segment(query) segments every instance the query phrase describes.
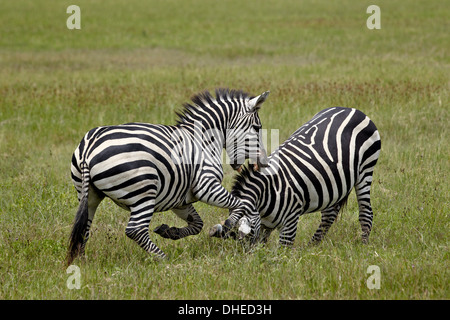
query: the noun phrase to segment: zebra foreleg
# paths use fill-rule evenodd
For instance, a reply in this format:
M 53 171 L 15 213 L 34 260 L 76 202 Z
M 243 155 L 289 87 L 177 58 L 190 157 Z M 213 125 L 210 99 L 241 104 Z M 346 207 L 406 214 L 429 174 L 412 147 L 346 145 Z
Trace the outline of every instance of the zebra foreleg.
M 192 204 L 183 207 L 177 208 L 173 208 L 172 211 L 179 217 L 188 223 L 187 227 L 180 228 L 174 227 L 170 227 L 166 224 L 163 224 L 154 229 L 154 232 L 165 238 L 176 240 L 189 236 L 198 234 L 202 230 L 203 222 L 201 218 L 196 211 Z
M 241 203 L 240 199 L 230 194 L 220 183 L 220 181 L 214 180 L 209 180 L 205 179 L 200 182 L 200 186 L 204 186 L 198 190 L 194 190 L 194 196 L 198 198 L 198 200 L 217 207 L 226 208 L 230 209 L 238 207 Z

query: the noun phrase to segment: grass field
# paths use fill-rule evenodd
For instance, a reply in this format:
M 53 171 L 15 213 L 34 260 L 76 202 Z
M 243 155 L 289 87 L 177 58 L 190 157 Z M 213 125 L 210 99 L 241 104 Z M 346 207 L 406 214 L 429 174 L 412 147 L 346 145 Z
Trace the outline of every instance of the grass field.
M 444 1 L 375 1 L 381 9 L 381 30 L 368 30 L 366 8 L 374 2 L 338 1 L 117 1 L 74 1 L 81 9 L 81 30 L 68 30 L 66 25 L 68 1 L 20 1 L 2 2 L 0 16 L 0 299 L 449 299 L 449 103 L 450 45 L 448 40 L 450 5 Z M 70 160 L 73 151 L 87 130 L 97 126 L 135 121 L 168 124 L 176 122 L 175 111 L 196 92 L 217 87 L 238 88 L 257 95 L 268 89 L 272 92 L 259 113 L 265 129 L 279 129 L 281 143 L 302 124 L 323 108 L 337 105 L 360 108 L 376 123 L 382 138 L 382 151 L 374 175 L 372 198 L 374 225 L 369 245 L 361 244 L 356 202 L 353 193 L 346 209 L 333 226 L 323 244 L 313 247 L 305 246 L 320 222 L 320 213 L 300 217 L 295 247 L 290 250 L 278 248 L 275 231 L 267 245 L 248 252 L 240 243 L 208 238 L 207 230 L 228 215 L 227 211 L 199 203 L 195 205 L 205 222 L 204 231 L 197 236 L 177 241 L 163 239 L 154 234 L 150 236 L 170 258 L 157 263 L 123 233 L 130 215 L 108 200 L 101 204 L 94 221 L 86 259 L 73 262 L 80 268 L 81 289 L 69 290 L 66 284 L 69 277 L 64 262 L 69 234 L 77 206 L 76 193 L 70 181 Z M 150 229 L 162 223 L 182 226 L 172 212 L 155 213 Z M 372 275 L 366 271 L 371 264 L 380 267 L 380 289 L 369 289 L 365 281 Z M 230 189 L 234 173 L 226 166 L 224 185 Z

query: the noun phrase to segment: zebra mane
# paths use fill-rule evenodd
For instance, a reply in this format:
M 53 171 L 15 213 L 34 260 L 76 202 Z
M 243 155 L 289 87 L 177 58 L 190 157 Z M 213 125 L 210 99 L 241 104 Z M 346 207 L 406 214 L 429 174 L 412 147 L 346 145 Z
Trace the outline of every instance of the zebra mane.
M 179 124 L 191 122 L 195 117 L 196 112 L 200 110 L 216 109 L 220 108 L 220 104 L 213 103 L 218 100 L 224 101 L 243 100 L 248 98 L 250 99 L 254 97 L 243 91 L 225 88 L 219 88 L 214 91 L 216 96 L 215 99 L 209 91 L 204 91 L 193 96 L 191 100 L 194 104 L 185 103 L 182 110 L 176 112 L 177 116 L 178 116 L 177 125 Z
M 244 190 L 244 186 L 246 182 L 249 178 L 255 171 L 253 165 L 250 165 L 246 164 L 241 166 L 241 172 L 235 176 L 233 186 L 231 192 L 232 195 L 240 197 L 241 192 L 245 191 Z

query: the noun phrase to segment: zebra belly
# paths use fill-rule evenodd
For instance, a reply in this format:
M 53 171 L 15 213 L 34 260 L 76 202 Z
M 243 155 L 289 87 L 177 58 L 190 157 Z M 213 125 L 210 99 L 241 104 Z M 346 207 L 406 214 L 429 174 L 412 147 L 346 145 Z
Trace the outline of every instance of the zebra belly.
M 153 194 L 152 190 L 157 191 L 160 185 L 159 179 L 151 179 L 147 180 L 143 180 L 135 184 L 116 190 L 101 191 L 119 206 L 125 209 L 129 210 L 138 203 L 143 202 L 154 201 L 154 212 L 160 212 L 183 206 L 194 201 L 188 200 L 187 196 L 176 199 L 172 198 L 168 199 L 159 193 L 156 193 L 156 198 Z
M 156 169 L 148 167 L 143 167 L 138 169 L 129 171 L 95 182 L 94 185 L 108 197 L 112 199 L 116 204 L 128 210 L 139 202 L 154 200 L 154 212 L 161 212 L 174 208 L 183 206 L 196 201 L 190 189 L 177 187 L 167 187 L 173 184 L 166 180 L 162 183 L 161 179 L 158 177 Z
M 144 197 L 145 197 L 151 194 L 156 195 L 159 189 L 159 180 L 156 169 L 149 167 L 141 167 L 136 169 L 123 172 L 104 178 L 100 180 L 94 181 L 94 185 L 108 197 L 122 207 L 129 208 Z
M 333 192 L 325 186 L 325 182 L 321 182 L 320 185 L 312 183 L 310 179 L 303 172 L 297 172 L 297 174 L 292 174 L 287 182 L 284 193 L 276 192 L 272 194 L 271 202 L 266 204 L 271 207 L 259 207 L 261 222 L 266 228 L 271 229 L 280 228 L 284 226 L 286 222 L 294 216 L 299 216 L 308 213 L 320 211 L 333 206 L 351 191 L 352 186 L 343 193 Z M 323 180 L 322 176 L 318 174 L 316 176 Z M 307 199 L 306 204 L 300 199 Z M 265 189 L 272 188 L 268 184 Z M 276 195 L 276 200 L 272 197 Z M 265 180 L 268 182 L 274 180 Z M 277 178 L 282 179 L 279 175 Z M 320 187 L 320 195 L 318 190 Z M 294 167 L 291 164 L 291 169 Z

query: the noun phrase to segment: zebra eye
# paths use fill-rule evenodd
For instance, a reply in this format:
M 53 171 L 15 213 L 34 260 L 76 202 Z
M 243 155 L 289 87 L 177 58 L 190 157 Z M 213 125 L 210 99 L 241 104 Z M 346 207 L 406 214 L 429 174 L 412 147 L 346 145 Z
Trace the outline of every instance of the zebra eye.
M 253 129 L 258 132 L 262 127 L 261 125 L 253 125 Z

